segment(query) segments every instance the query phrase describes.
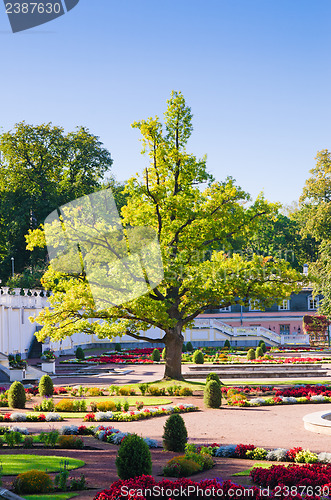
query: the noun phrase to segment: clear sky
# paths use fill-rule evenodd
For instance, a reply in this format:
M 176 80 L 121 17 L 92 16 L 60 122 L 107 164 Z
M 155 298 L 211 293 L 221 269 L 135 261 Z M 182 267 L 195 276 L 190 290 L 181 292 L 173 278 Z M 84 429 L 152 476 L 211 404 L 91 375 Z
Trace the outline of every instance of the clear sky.
M 67 14 L 49 23 L 29 31 L 12 34 L 2 1 L 0 5 L 0 58 L 1 62 L 0 125 L 3 130 L 11 129 L 16 122 L 23 120 L 32 124 L 47 122 L 63 126 L 67 132 L 79 125 L 87 126 L 109 149 L 114 160 L 113 172 L 118 180 L 123 180 L 145 167 L 147 159 L 140 155 L 139 131 L 130 128 L 132 121 L 157 115 L 161 117 L 172 89 L 181 90 L 192 109 L 194 131 L 187 150 L 199 156 L 207 154 L 207 167 L 219 181 L 231 174 L 245 190 L 256 196 L 262 189 L 269 200 L 289 203 L 298 198 L 318 150 L 331 148 L 331 70 L 331 0 L 118 0 L 80 0 L 79 4 Z

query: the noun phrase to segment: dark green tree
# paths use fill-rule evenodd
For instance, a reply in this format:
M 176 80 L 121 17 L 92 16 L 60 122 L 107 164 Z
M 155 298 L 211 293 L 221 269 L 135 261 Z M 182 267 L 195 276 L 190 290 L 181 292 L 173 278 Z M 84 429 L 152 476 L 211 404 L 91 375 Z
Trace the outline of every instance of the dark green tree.
M 26 250 L 25 236 L 29 229 L 34 229 L 43 223 L 48 214 L 61 205 L 102 188 L 103 178 L 113 164 L 110 153 L 104 148 L 98 137 L 92 134 L 84 127 L 79 127 L 74 131 L 66 134 L 63 129 L 49 123 L 35 126 L 22 122 L 17 124 L 13 130 L 0 135 L 0 149 L 1 153 L 0 168 L 0 272 L 3 280 L 11 274 L 11 257 L 15 258 L 15 271 L 20 273 L 29 266 L 44 265 L 45 251 L 37 248 L 32 254 Z M 116 185 L 119 198 L 123 187 Z M 108 183 L 115 185 L 114 181 L 109 179 Z

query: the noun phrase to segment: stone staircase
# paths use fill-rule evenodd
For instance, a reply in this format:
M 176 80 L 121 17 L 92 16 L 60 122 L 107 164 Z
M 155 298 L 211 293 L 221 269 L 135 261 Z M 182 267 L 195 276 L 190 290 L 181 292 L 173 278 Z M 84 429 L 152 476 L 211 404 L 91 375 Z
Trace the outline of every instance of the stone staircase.
M 184 379 L 205 379 L 210 372 L 217 373 L 221 379 L 238 379 L 243 378 L 247 379 L 254 378 L 309 378 L 325 377 L 328 376 L 328 369 L 320 363 L 290 364 L 257 364 L 244 363 L 240 364 L 206 365 L 192 365 L 187 367 L 188 371 L 183 374 Z

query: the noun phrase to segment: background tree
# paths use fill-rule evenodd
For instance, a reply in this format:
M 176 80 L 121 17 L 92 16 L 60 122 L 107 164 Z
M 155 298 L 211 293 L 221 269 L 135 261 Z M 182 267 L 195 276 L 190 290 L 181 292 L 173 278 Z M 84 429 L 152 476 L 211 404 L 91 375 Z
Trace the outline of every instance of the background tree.
M 45 251 L 37 251 L 32 255 L 26 251 L 25 236 L 29 230 L 38 227 L 52 210 L 67 202 L 101 188 L 104 176 L 110 169 L 112 162 L 110 154 L 102 145 L 98 138 L 82 126 L 65 135 L 63 128 L 46 124 L 35 126 L 21 122 L 16 125 L 13 131 L 7 132 L 0 136 L 1 161 L 0 166 L 0 272 L 3 280 L 11 274 L 11 257 L 15 257 L 15 270 L 21 272 L 26 267 L 44 264 Z
M 331 153 L 327 150 L 323 150 L 317 153 L 316 160 L 316 167 L 310 171 L 311 175 L 306 181 L 300 201 L 301 202 L 299 216 L 302 226 L 302 233 L 305 235 L 310 234 L 316 239 L 319 244 L 318 258 L 309 268 L 309 275 L 313 281 L 315 294 L 321 293 L 323 296 L 319 309 L 321 313 L 326 315 L 330 320 L 331 316 Z
M 44 309 L 36 320 L 44 326 L 37 338 L 50 337 L 56 340 L 80 331 L 96 334 L 103 338 L 126 334 L 134 338 L 155 342 L 163 342 L 166 347 L 165 378 L 181 379 L 181 358 L 184 329 L 191 325 L 196 317 L 207 309 L 255 300 L 262 307 L 281 300 L 300 287 L 296 283 L 301 276 L 283 260 L 255 255 L 246 258 L 238 253 L 229 254 L 217 250 L 236 235 L 246 244 L 254 231 L 260 217 L 273 217 L 277 208 L 260 197 L 253 203 L 248 194 L 234 184 L 231 178 L 223 182 L 214 182 L 206 170 L 205 159 L 200 160 L 186 151 L 186 145 L 192 131 L 192 118 L 191 111 L 180 92 L 173 92 L 165 111 L 165 129 L 157 117 L 132 124 L 142 133 L 143 151 L 150 157 L 150 166 L 145 169 L 142 178 L 132 177 L 126 185 L 127 203 L 122 209 L 123 224 L 127 227 L 151 226 L 157 232 L 162 254 L 164 269 L 164 279 L 156 288 L 151 287 L 148 293 L 124 304 L 97 310 L 84 274 L 70 276 L 56 271 L 50 266 L 43 279 L 45 286 L 54 292 L 50 300 L 53 309 Z M 35 230 L 28 238 L 29 248 L 42 243 L 42 234 Z M 150 338 L 147 331 L 151 327 L 158 327 L 162 332 L 161 340 Z M 86 227 L 90 234 L 94 228 Z

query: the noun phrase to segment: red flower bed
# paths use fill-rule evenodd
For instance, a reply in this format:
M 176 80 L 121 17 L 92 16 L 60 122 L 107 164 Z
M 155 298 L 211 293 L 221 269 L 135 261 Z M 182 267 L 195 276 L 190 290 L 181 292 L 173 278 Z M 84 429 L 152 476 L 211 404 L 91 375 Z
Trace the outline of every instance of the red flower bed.
M 153 362 L 151 359 L 147 358 L 138 357 L 134 355 L 129 355 L 123 354 L 119 355 L 103 355 L 87 359 L 90 362 L 105 364 L 111 363 L 122 364 L 134 363 L 139 364 L 143 363 L 144 364 L 152 364 Z
M 268 469 L 260 468 L 254 468 L 250 473 L 253 482 L 263 487 L 269 486 L 272 489 L 278 485 L 293 486 L 311 486 L 313 487 L 327 485 L 331 482 L 331 465 L 309 464 L 302 465 L 292 464 L 288 466 L 280 465 L 275 465 Z
M 316 386 L 306 385 L 301 387 L 296 387 L 285 389 L 281 389 L 277 390 L 275 394 L 276 396 L 293 397 L 310 397 L 314 395 L 321 395 L 331 397 L 331 386 Z
M 246 452 L 249 450 L 254 450 L 255 448 L 255 446 L 254 445 L 250 445 L 238 444 L 235 449 L 235 455 L 239 458 L 246 458 Z
M 208 479 L 196 482 L 186 478 L 182 478 L 175 481 L 164 479 L 157 483 L 152 476 L 142 476 L 131 479 L 116 481 L 111 486 L 109 490 L 105 490 L 97 494 L 93 500 L 146 500 L 158 498 L 164 500 L 174 500 L 180 498 L 189 498 L 193 500 L 197 500 L 203 498 L 220 498 L 228 500 L 242 500 L 247 497 L 254 500 L 259 500 L 262 498 L 284 498 L 281 496 L 275 497 L 272 493 L 269 495 L 261 494 L 260 488 L 256 487 L 249 488 L 249 494 L 247 488 L 235 484 L 230 481 L 221 482 L 216 479 Z M 294 494 L 289 491 L 285 499 L 298 500 L 302 500 L 301 495 Z

